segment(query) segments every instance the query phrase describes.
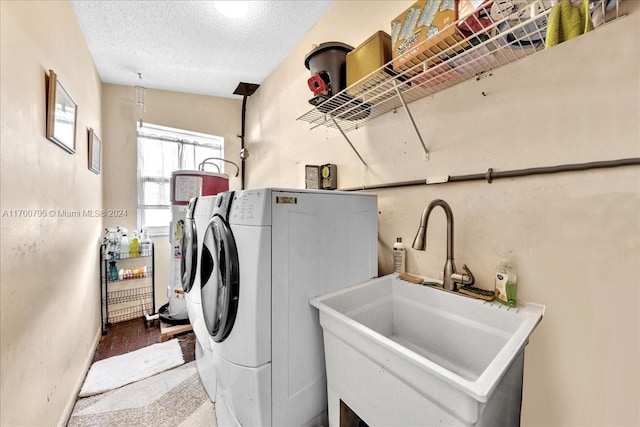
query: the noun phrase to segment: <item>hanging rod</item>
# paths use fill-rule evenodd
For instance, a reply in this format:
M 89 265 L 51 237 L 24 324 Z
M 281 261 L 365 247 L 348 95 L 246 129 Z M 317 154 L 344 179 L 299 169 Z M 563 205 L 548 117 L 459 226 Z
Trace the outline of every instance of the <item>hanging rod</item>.
M 431 177 L 424 179 L 408 181 L 396 182 L 340 189 L 342 191 L 356 191 L 404 187 L 433 184 L 441 184 L 467 181 L 486 180 L 489 184 L 496 179 L 522 177 L 526 176 L 597 169 L 627 166 L 636 166 L 640 165 L 640 158 L 626 158 L 617 160 L 599 161 L 584 163 L 530 168 L 502 171 L 495 171 L 490 167 L 486 173 L 453 176 Z

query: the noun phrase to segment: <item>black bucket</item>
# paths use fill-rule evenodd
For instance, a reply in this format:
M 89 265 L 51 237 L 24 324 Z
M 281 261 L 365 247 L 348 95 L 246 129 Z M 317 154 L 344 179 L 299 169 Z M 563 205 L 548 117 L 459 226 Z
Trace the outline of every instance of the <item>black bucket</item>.
M 313 105 L 318 105 L 337 93 L 346 88 L 346 54 L 353 50 L 353 47 L 340 42 L 326 42 L 321 44 L 306 55 L 305 60 L 305 67 L 311 71 L 312 76 L 308 82 L 310 88 L 316 96 L 308 101 Z

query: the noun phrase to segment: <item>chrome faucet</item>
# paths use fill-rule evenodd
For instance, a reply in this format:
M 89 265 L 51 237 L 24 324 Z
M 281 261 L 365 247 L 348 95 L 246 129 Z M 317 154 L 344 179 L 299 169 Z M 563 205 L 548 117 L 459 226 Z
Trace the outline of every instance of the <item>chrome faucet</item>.
M 457 273 L 454 261 L 454 237 L 453 233 L 454 227 L 454 220 L 452 211 L 448 203 L 440 199 L 431 202 L 424 210 L 421 217 L 419 229 L 412 245 L 414 249 L 424 251 L 426 248 L 426 234 L 429 217 L 433 209 L 437 206 L 442 207 L 446 215 L 447 225 L 447 259 L 444 267 L 443 278 L 443 285 L 446 290 L 457 290 L 456 284 L 469 285 L 474 285 L 474 279 L 473 275 L 466 265 L 462 265 L 465 273 Z

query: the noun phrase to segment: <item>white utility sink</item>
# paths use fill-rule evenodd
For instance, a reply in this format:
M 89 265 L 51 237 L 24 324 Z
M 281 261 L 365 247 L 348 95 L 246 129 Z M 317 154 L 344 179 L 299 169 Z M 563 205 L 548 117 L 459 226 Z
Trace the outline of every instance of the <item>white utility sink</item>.
M 340 399 L 369 425 L 454 425 L 499 426 L 519 425 L 524 349 L 530 335 L 543 316 L 544 306 L 528 304 L 513 308 L 470 298 L 431 287 L 412 284 L 398 279 L 396 275 L 390 275 L 312 299 L 310 304 L 319 309 L 324 336 L 327 371 L 330 425 L 339 425 Z

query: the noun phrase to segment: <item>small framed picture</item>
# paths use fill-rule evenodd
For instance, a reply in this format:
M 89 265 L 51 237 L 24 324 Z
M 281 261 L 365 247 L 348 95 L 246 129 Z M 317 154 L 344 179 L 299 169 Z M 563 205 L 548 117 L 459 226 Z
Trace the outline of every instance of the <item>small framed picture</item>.
M 88 169 L 95 173 L 99 174 L 101 170 L 101 151 L 102 143 L 99 137 L 97 136 L 92 128 L 88 128 Z
M 57 78 L 56 74 L 53 70 L 49 70 L 47 93 L 46 124 L 46 137 L 70 153 L 75 153 L 75 143 L 77 112 L 77 105 L 71 96 L 66 90 Z

